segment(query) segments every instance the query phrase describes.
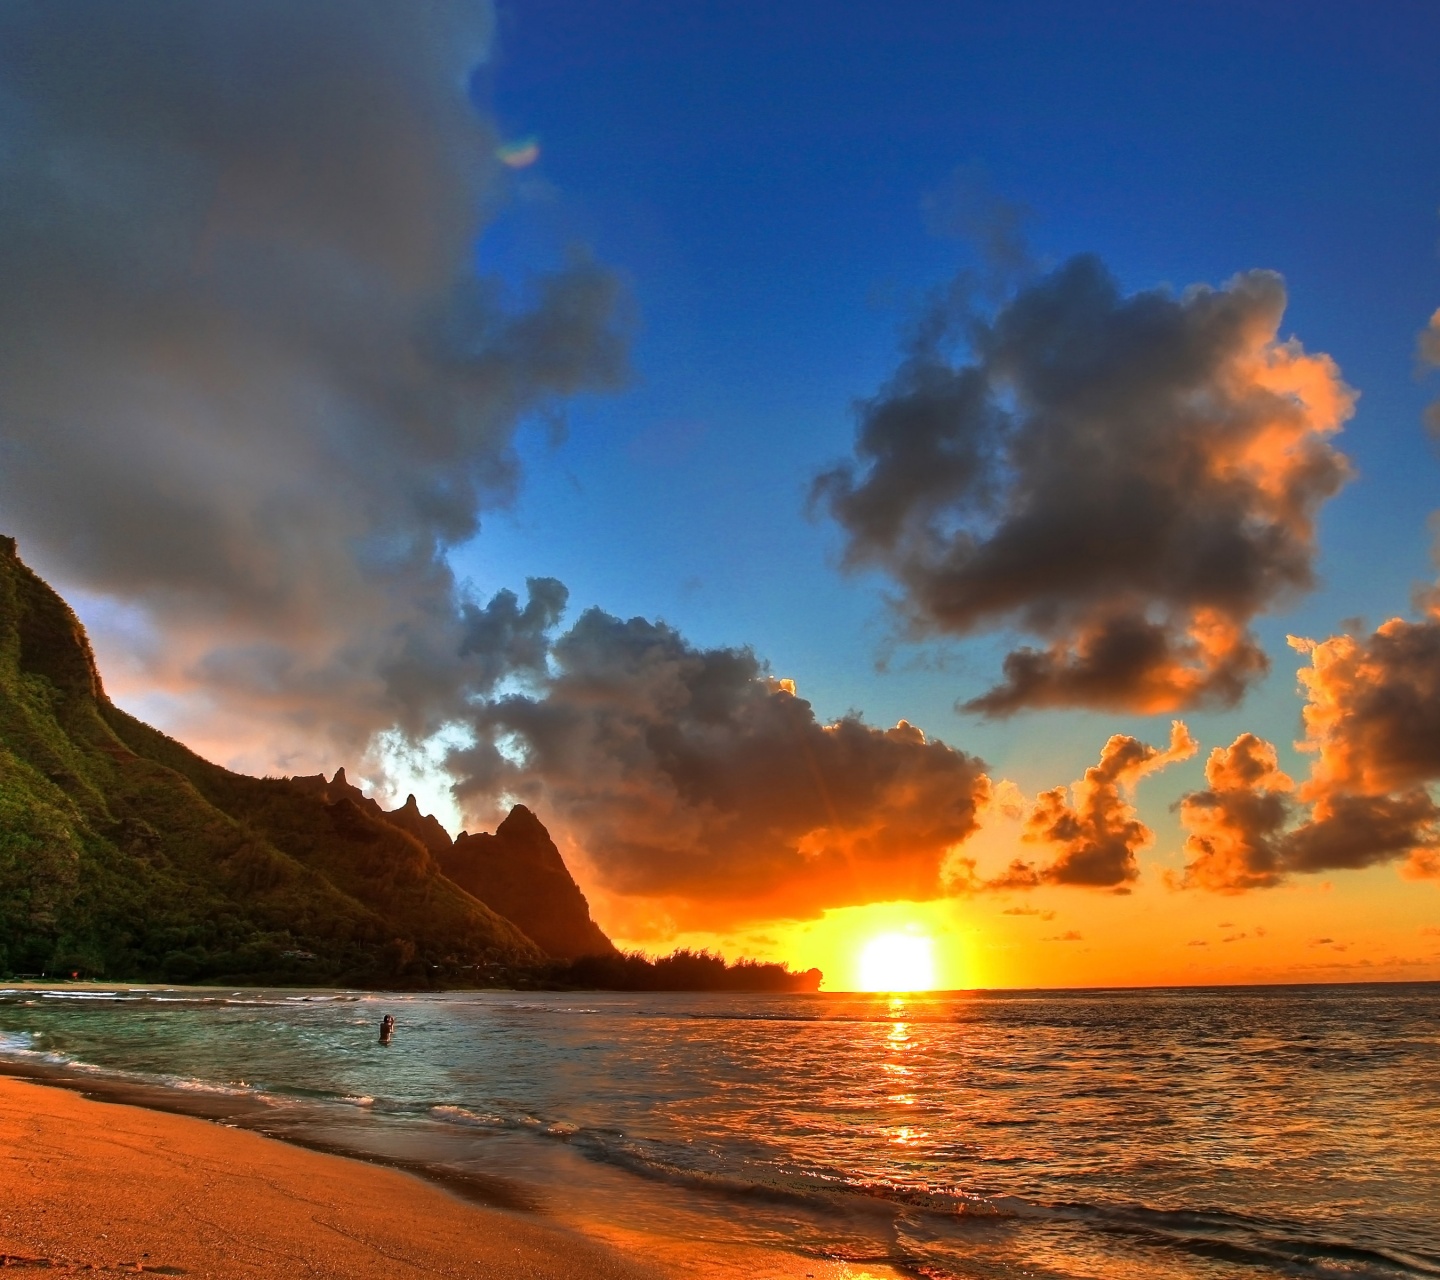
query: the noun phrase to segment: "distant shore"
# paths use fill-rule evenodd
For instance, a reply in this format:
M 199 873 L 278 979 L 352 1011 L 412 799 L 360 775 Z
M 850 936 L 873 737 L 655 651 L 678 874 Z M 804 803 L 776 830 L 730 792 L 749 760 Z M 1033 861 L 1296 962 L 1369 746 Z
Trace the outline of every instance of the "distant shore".
M 201 1120 L 85 1098 L 66 1090 L 0 1076 L 0 1260 L 6 1266 L 191 1275 L 222 1280 L 299 1274 L 337 1280 L 395 1279 L 413 1276 L 532 1277 L 536 1280 L 656 1280 L 664 1272 L 541 1219 L 472 1204 L 404 1172 L 307 1150 Z

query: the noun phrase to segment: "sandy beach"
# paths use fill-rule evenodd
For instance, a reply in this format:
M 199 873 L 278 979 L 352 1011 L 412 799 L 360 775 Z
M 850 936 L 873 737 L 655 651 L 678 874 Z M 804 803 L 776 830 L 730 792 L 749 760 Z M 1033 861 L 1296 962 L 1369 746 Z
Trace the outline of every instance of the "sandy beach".
M 205 1121 L 88 1099 L 66 1090 L 0 1077 L 0 1266 L 18 1268 L 140 1272 L 215 1278 L 289 1276 L 350 1278 L 442 1276 L 655 1280 L 661 1271 L 545 1222 L 472 1204 L 404 1172 L 310 1151 Z

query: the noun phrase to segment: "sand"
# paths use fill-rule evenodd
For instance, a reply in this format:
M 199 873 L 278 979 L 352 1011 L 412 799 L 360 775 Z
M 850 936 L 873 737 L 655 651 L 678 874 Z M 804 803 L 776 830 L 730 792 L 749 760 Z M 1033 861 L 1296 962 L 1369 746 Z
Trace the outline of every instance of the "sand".
M 0 1077 L 0 1266 L 216 1277 L 310 1277 L 355 1280 L 427 1276 L 504 1277 L 508 1280 L 657 1280 L 662 1270 L 538 1218 L 472 1204 L 405 1172 L 311 1151 L 199 1119 L 88 1099 L 66 1090 Z

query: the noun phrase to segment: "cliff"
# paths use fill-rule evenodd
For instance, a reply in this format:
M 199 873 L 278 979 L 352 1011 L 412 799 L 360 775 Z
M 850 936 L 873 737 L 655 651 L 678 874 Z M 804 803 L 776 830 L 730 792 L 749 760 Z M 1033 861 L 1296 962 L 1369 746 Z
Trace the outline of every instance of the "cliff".
M 239 775 L 208 762 L 108 701 L 83 627 L 62 599 L 19 560 L 13 538 L 0 538 L 0 972 L 61 973 L 141 979 L 424 984 L 476 980 L 500 968 L 537 963 L 543 953 L 521 930 L 446 877 L 431 850 L 361 797 Z
M 527 807 L 517 804 L 493 834 L 461 834 L 448 851 L 438 852 L 441 868 L 453 881 L 515 923 L 552 957 L 563 959 L 615 954 L 615 947 L 590 917 L 588 904 L 543 824 Z

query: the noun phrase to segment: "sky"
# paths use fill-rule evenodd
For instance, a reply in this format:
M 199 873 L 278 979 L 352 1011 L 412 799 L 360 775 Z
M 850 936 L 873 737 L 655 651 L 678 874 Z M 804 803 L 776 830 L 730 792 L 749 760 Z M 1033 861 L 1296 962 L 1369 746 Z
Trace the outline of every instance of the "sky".
M 856 984 L 866 941 L 889 932 L 930 953 L 940 985 L 966 987 L 1440 978 L 1440 617 L 1432 552 L 1440 424 L 1440 15 L 1428 4 L 865 4 L 255 3 L 239 8 L 78 0 L 69 6 L 0 5 L 0 268 L 0 523 L 90 627 L 111 696 L 217 761 L 258 773 L 348 772 L 397 804 L 412 789 L 452 827 L 488 828 L 517 800 L 548 823 L 607 932 L 650 951 L 690 944 L 825 969 L 830 988 Z

